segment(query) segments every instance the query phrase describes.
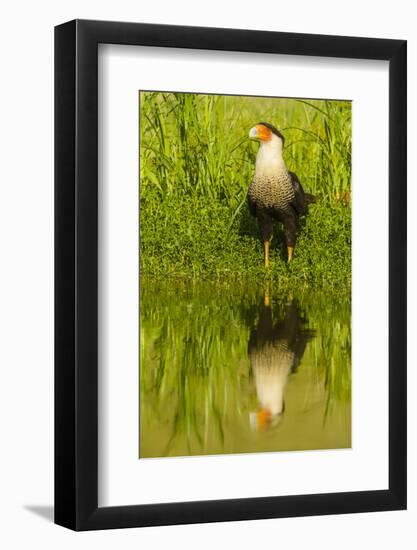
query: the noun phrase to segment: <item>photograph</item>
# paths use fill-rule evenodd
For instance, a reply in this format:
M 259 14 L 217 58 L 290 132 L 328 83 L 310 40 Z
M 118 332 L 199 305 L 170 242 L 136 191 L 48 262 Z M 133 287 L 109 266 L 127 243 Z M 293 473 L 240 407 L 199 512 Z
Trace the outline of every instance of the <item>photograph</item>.
M 342 449 L 351 448 L 351 241 L 352 102 L 347 98 L 319 99 L 210 94 L 172 91 L 139 90 L 139 284 L 140 297 L 139 426 L 138 459 L 247 453 Z

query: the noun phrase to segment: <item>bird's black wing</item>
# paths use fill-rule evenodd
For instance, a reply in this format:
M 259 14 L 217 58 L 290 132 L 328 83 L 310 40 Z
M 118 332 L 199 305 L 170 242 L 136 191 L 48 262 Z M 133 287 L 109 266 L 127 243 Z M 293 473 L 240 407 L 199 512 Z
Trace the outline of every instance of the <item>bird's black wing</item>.
M 289 173 L 291 180 L 295 195 L 291 203 L 295 209 L 299 214 L 307 214 L 307 205 L 304 191 L 302 186 L 296 174 L 290 171 Z
M 309 323 L 296 302 L 294 300 L 291 304 L 287 304 L 285 318 L 283 321 L 281 330 L 283 339 L 287 342 L 288 347 L 294 354 L 293 363 L 291 369 L 292 373 L 296 371 L 302 359 L 308 342 L 314 338 L 316 334 L 315 330 L 305 326 Z
M 292 343 L 292 347 L 294 355 L 293 363 L 291 367 L 291 373 L 295 373 L 302 359 L 308 342 L 313 339 L 316 335 L 316 331 L 313 329 L 303 328 Z

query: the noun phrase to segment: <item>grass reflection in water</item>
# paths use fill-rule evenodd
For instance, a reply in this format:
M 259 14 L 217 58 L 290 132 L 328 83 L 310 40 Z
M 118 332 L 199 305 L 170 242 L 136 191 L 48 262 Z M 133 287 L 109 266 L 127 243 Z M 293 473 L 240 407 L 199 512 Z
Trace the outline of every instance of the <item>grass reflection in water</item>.
M 250 287 L 234 283 L 217 283 L 165 282 L 142 279 L 140 303 L 140 458 L 150 457 L 336 448 L 346 448 L 351 446 L 351 372 L 350 295 L 332 295 L 305 290 L 296 295 L 269 287 Z

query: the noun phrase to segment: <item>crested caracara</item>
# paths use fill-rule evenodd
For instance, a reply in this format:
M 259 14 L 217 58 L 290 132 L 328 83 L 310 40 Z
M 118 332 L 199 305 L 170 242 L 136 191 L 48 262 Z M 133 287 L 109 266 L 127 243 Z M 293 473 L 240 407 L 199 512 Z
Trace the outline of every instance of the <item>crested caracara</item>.
M 266 295 L 259 311 L 259 320 L 256 327 L 251 331 L 248 347 L 248 354 L 254 379 L 259 406 L 258 411 L 250 414 L 250 420 L 252 427 L 256 430 L 262 430 L 269 426 L 274 426 L 279 423 L 284 411 L 284 395 L 288 377 L 297 370 L 305 351 L 307 344 L 315 335 L 315 330 L 306 327 L 306 320 L 297 303 L 293 301 L 289 303 L 282 309 L 278 318 L 274 318 L 268 295 Z
M 257 218 L 264 247 L 264 257 L 265 267 L 269 267 L 269 247 L 273 232 L 273 219 L 280 221 L 284 226 L 288 256 L 288 262 L 292 261 L 299 223 L 299 216 L 307 213 L 307 204 L 315 201 L 315 196 L 305 193 L 297 176 L 288 170 L 283 158 L 284 137 L 275 127 L 268 123 L 260 122 L 250 130 L 249 137 L 261 142 L 256 159 L 255 173 L 248 191 L 248 203 L 251 214 Z

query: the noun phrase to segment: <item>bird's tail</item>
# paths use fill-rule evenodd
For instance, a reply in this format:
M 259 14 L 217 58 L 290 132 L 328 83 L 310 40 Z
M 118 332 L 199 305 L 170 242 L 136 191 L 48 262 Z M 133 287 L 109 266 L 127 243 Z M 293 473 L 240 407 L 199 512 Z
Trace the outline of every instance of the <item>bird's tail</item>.
M 313 204 L 317 202 L 317 200 L 316 196 L 309 193 L 305 193 L 305 200 L 306 204 Z

